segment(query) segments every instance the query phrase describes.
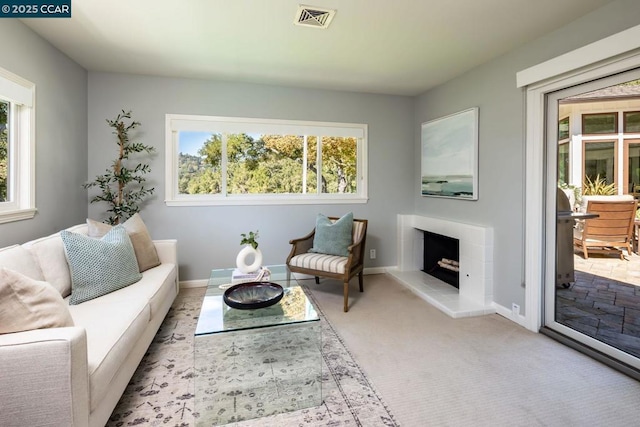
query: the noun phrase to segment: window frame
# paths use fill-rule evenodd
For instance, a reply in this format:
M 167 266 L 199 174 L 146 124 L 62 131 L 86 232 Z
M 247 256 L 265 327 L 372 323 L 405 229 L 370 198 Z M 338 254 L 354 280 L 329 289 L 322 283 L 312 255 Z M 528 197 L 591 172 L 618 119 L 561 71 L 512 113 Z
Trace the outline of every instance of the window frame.
M 563 119 L 558 120 L 558 140 L 559 142 L 563 141 L 567 141 L 570 139 L 571 135 L 571 129 L 570 127 L 571 123 L 570 118 L 567 114 L 567 116 L 562 118 Z M 563 136 L 562 133 L 561 126 L 565 121 L 566 123 L 567 128 L 566 132 L 567 136 Z
M 8 176 L 10 200 L 5 202 L 0 202 L 0 223 L 5 223 L 33 218 L 36 212 L 35 201 L 35 84 L 23 78 L 0 67 L 0 99 L 10 104 L 9 161 L 9 176 Z
M 571 147 L 569 139 L 562 142 L 558 142 L 558 155 L 557 153 L 558 161 L 558 182 L 564 184 L 569 184 L 565 181 L 570 181 L 569 177 L 571 176 L 571 161 L 570 163 Z M 561 149 L 566 149 L 566 159 L 562 158 L 564 160 L 563 163 L 565 167 L 565 180 L 563 181 L 561 180 L 559 170 L 560 172 Z
M 612 173 L 614 178 L 614 184 L 616 189 L 620 188 L 619 181 L 619 176 L 618 171 L 619 171 L 618 146 L 618 139 L 595 139 L 593 140 L 583 140 L 582 153 L 582 182 L 584 185 L 586 178 L 586 157 L 587 147 L 589 144 L 608 143 L 613 144 L 613 169 Z
M 630 114 L 640 114 L 640 111 L 636 110 L 624 110 L 626 111 L 622 111 L 623 123 L 623 133 L 626 134 L 636 134 L 640 133 L 640 130 L 635 132 L 627 130 L 628 124 L 628 119 L 627 115 Z
M 581 120 L 582 120 L 581 127 L 583 135 L 601 135 L 614 134 L 618 133 L 618 113 L 614 112 L 606 111 L 607 112 L 589 113 L 582 114 Z M 594 116 L 612 116 L 614 120 L 613 130 L 609 130 L 600 132 L 586 132 L 586 120 L 590 117 Z
M 634 194 L 634 188 L 629 188 L 629 176 L 630 168 L 629 153 L 631 146 L 636 146 L 640 149 L 640 139 L 625 139 L 623 143 L 623 158 L 624 162 L 623 167 L 624 168 L 623 173 L 624 180 L 623 185 L 623 194 Z M 639 183 L 635 185 L 640 185 L 640 181 Z
M 368 161 L 367 152 L 368 124 L 248 118 L 174 114 L 165 114 L 165 205 L 170 206 L 204 206 L 227 205 L 290 205 L 313 204 L 351 204 L 368 202 L 367 169 Z M 215 132 L 226 131 L 238 133 L 247 133 L 256 132 L 256 129 L 272 130 L 283 135 L 333 136 L 356 137 L 357 142 L 356 155 L 357 193 L 339 194 L 316 193 L 282 194 L 180 194 L 178 188 L 178 163 L 179 147 L 178 132 L 186 130 Z

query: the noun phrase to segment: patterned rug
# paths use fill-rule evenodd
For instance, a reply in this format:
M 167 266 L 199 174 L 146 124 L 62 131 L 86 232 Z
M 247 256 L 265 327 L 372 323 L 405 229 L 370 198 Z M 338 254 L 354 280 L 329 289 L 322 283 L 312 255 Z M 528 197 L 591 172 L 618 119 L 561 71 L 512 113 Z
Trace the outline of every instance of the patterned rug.
M 107 425 L 111 427 L 132 426 L 214 426 L 217 419 L 209 414 L 203 415 L 196 411 L 196 383 L 199 391 L 205 374 L 212 387 L 204 392 L 213 396 L 216 385 L 209 379 L 218 378 L 217 383 L 231 384 L 236 378 L 225 371 L 229 367 L 222 364 L 198 372 L 194 366 L 194 333 L 203 297 L 183 297 L 179 296 L 171 309 L 114 411 Z M 322 374 L 320 379 L 323 399 L 319 406 L 273 415 L 260 411 L 260 405 L 243 404 L 247 411 L 268 415 L 260 418 L 242 420 L 242 414 L 237 421 L 225 425 L 238 427 L 251 426 L 398 426 L 397 422 L 358 365 L 333 327 L 327 320 L 309 291 L 305 289 L 320 314 L 322 335 Z M 279 352 L 294 353 L 300 348 L 295 337 L 288 336 L 281 343 Z M 256 375 L 274 371 L 274 345 L 272 341 L 269 346 L 259 348 L 267 348 L 270 356 L 263 361 L 266 367 Z M 236 351 L 222 344 L 219 348 L 211 347 L 212 360 Z M 284 391 L 296 396 L 296 386 L 289 384 L 283 385 L 275 379 Z M 255 390 L 246 390 L 245 394 L 254 396 Z M 198 399 L 202 396 L 198 390 Z M 229 344 L 237 346 L 237 342 Z

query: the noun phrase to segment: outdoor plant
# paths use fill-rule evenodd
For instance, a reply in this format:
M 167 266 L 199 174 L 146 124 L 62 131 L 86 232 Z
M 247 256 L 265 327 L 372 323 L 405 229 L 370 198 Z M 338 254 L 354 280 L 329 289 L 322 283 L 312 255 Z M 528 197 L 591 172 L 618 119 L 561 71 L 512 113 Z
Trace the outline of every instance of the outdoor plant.
M 258 230 L 256 230 L 254 234 L 253 230 L 249 232 L 248 235 L 244 233 L 241 234 L 242 239 L 240 243 L 242 245 L 250 245 L 254 248 L 252 249 L 257 249 L 258 247 L 258 242 L 255 240 L 259 237 Z
M 606 180 L 600 177 L 599 173 L 593 181 L 587 176 L 585 178 L 585 182 L 583 188 L 583 195 L 613 195 L 617 194 L 615 183 L 607 184 Z
M 141 124 L 131 119 L 131 111 L 122 111 L 112 120 L 106 120 L 108 125 L 113 128 L 113 132 L 116 136 L 118 147 L 118 156 L 104 174 L 96 176 L 95 180 L 84 184 L 84 188 L 98 187 L 102 192 L 91 199 L 89 203 L 106 202 L 109 206 L 107 212 L 110 216 L 104 221 L 112 225 L 119 224 L 140 211 L 140 203 L 154 192 L 154 188 L 147 188 L 143 185 L 147 179 L 143 176 L 150 171 L 150 165 L 133 161 L 130 157 L 136 153 L 153 153 L 155 149 L 150 146 L 130 141 L 130 133 Z
M 574 200 L 574 204 L 575 206 L 579 206 L 581 204 L 582 200 L 582 189 L 579 187 L 571 184 L 567 184 L 563 182 L 559 182 L 558 187 L 563 190 L 568 190 L 572 192 Z

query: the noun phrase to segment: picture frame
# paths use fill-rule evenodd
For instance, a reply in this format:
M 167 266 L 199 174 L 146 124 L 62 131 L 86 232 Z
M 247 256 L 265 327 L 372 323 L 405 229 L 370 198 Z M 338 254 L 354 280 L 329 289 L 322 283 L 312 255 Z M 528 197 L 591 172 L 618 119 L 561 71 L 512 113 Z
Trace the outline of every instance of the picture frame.
M 479 143 L 478 130 L 479 107 L 475 107 L 422 123 L 421 128 L 421 196 L 450 198 L 464 200 L 478 200 L 478 147 Z

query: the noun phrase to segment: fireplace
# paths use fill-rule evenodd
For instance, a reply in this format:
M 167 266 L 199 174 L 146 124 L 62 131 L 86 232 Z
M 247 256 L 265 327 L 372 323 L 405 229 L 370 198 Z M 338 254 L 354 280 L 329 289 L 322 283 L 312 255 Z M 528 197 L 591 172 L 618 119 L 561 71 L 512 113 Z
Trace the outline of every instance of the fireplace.
M 454 238 L 423 230 L 424 235 L 423 266 L 423 271 L 428 274 L 441 280 L 456 288 L 459 288 L 459 240 Z
M 398 215 L 398 267 L 386 271 L 422 298 L 450 316 L 456 318 L 495 313 L 496 309 L 493 301 L 494 261 L 493 257 L 494 237 L 492 228 L 419 215 Z M 459 289 L 424 272 L 424 230 L 459 240 Z

